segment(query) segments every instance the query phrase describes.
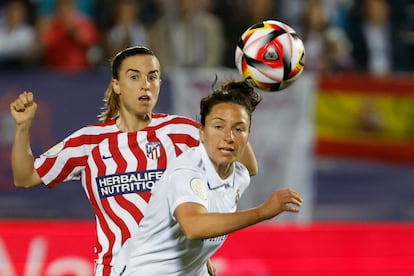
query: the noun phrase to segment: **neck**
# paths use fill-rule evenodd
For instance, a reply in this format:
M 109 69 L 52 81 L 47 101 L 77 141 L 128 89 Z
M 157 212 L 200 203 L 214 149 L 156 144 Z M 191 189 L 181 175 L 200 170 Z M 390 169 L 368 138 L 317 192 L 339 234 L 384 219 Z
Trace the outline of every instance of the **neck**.
M 116 121 L 116 124 L 119 129 L 124 132 L 128 132 L 137 131 L 141 130 L 148 126 L 148 125 L 151 121 L 151 115 L 149 114 L 144 115 L 146 116 L 140 117 L 136 117 L 128 119 L 127 119 L 123 116 L 118 117 Z
M 219 167 L 217 171 L 219 175 L 222 179 L 225 179 L 232 173 L 233 169 L 233 163 L 230 163 L 225 165 L 219 166 Z

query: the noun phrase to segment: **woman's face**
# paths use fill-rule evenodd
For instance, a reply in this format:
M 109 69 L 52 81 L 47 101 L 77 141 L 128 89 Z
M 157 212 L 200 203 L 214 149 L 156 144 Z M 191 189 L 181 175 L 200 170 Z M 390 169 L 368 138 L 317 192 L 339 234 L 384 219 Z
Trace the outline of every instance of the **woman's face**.
M 157 57 L 150 55 L 136 55 L 125 58 L 121 65 L 119 72 L 119 78 L 111 80 L 115 93 L 119 95 L 120 103 L 120 109 L 136 116 L 145 116 L 151 113 L 158 100 L 161 82 L 160 75 L 160 67 Z
M 235 161 L 237 158 L 244 150 L 249 138 L 249 133 L 250 121 L 249 116 L 244 106 L 229 102 L 227 103 L 220 103 L 215 105 L 205 119 L 205 125 L 200 130 L 200 138 L 205 147 L 208 154 L 216 170 L 219 174 L 228 167 L 228 165 Z

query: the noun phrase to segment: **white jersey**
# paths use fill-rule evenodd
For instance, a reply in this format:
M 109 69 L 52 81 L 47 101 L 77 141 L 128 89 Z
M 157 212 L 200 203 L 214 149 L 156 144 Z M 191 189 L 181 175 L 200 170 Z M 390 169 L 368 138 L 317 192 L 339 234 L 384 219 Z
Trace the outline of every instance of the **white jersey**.
M 116 127 L 115 120 L 108 122 L 85 127 L 75 132 L 35 160 L 35 166 L 44 183 L 49 187 L 65 181 L 80 179 L 96 215 L 97 241 L 95 249 L 97 256 L 97 270 L 95 275 L 109 275 L 115 256 L 123 244 L 136 230 L 138 224 L 144 216 L 154 183 L 158 180 L 171 161 L 190 147 L 198 145 L 199 132 L 197 122 L 187 118 L 178 116 L 161 114 L 153 114 L 151 122 L 145 129 L 135 132 L 122 132 Z
M 202 144 L 198 146 L 185 152 L 170 165 L 153 191 L 145 216 L 141 222 L 136 233 L 124 244 L 115 263 L 113 275 L 204 275 L 208 275 L 207 266 L 208 259 L 215 253 L 225 240 L 226 236 L 221 236 L 203 240 L 187 240 L 174 216 L 174 212 L 179 205 L 186 202 L 191 202 L 203 205 L 210 212 L 223 213 L 236 212 L 237 204 L 240 197 L 250 183 L 250 176 L 245 166 L 235 161 L 233 172 L 227 179 L 222 180 L 215 170 Z

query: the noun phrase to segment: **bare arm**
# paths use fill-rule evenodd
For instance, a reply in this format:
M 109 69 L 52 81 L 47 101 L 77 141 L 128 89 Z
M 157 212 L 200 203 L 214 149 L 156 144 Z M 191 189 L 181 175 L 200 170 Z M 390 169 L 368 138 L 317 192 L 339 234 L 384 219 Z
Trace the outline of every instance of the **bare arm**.
M 285 211 L 290 212 L 300 212 L 296 206 L 300 206 L 302 202 L 300 195 L 292 189 L 283 189 L 272 193 L 270 197 L 262 204 L 254 208 L 233 213 L 208 213 L 204 206 L 196 203 L 184 203 L 178 206 L 175 211 L 175 216 L 187 238 L 191 240 L 205 239 L 225 235 L 230 233 L 274 217 Z
M 250 143 L 248 143 L 244 151 L 237 161 L 245 165 L 249 172 L 250 176 L 252 176 L 257 175 L 258 171 L 258 165 L 257 160 L 255 156 L 254 152 Z
M 34 159 L 30 145 L 30 128 L 37 109 L 37 105 L 34 100 L 33 94 L 30 92 L 22 92 L 15 101 L 10 104 L 10 111 L 15 123 L 15 134 L 11 154 L 11 164 L 15 186 L 18 187 L 30 188 L 41 184 L 41 179 L 34 167 Z

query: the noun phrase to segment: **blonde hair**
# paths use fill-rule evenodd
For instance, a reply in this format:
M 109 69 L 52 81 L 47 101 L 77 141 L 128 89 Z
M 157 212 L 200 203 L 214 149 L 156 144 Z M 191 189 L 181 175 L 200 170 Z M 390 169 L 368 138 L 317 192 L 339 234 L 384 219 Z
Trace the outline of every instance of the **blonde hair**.
M 112 87 L 112 83 L 110 83 L 106 91 L 103 99 L 104 105 L 102 108 L 103 111 L 100 113 L 98 117 L 100 122 L 107 122 L 111 119 L 117 116 L 118 116 L 119 104 L 119 95 L 115 93 Z

